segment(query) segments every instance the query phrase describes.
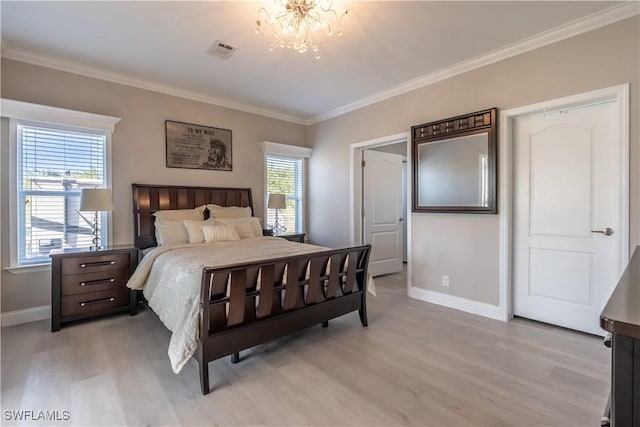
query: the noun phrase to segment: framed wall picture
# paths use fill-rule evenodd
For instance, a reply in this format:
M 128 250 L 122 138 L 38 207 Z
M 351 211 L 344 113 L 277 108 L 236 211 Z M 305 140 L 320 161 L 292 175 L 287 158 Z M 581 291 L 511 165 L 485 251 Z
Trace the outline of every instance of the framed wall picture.
M 204 126 L 166 120 L 165 124 L 166 132 L 166 166 L 172 168 L 181 168 L 226 171 L 232 171 L 232 130 Z

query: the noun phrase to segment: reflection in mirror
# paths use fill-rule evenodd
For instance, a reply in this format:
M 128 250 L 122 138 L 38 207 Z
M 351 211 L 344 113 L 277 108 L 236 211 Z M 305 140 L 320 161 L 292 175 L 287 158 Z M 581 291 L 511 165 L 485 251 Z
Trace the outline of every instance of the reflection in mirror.
M 488 164 L 489 142 L 488 132 L 423 143 L 418 146 L 418 200 L 420 206 L 466 206 L 489 207 L 489 173 Z

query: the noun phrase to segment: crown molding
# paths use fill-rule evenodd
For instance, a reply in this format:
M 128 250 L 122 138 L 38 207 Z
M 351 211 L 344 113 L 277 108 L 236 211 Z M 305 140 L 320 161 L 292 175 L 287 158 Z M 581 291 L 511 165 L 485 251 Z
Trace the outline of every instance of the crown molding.
M 582 34 L 631 17 L 640 13 L 640 3 L 635 0 L 626 2 L 525 39 L 507 46 L 411 80 L 389 89 L 309 118 L 279 113 L 274 111 L 232 101 L 227 99 L 205 95 L 171 86 L 158 84 L 65 61 L 20 50 L 7 48 L 3 39 L 1 56 L 13 60 L 116 83 L 227 108 L 307 126 L 330 119 L 461 74 L 544 46 Z
M 70 62 L 11 48 L 5 46 L 2 50 L 1 57 L 74 74 L 138 88 L 209 104 L 245 112 L 299 124 L 306 125 L 306 120 L 296 116 L 284 114 L 268 110 L 218 97 L 209 96 L 167 85 L 163 85 L 143 80 L 133 78 L 120 74 L 107 72 L 99 69 L 80 65 Z
M 636 1 L 629 1 L 555 28 L 476 57 L 436 71 L 406 82 L 389 89 L 337 108 L 316 116 L 306 121 L 305 125 L 309 125 L 328 120 L 399 95 L 415 90 L 481 67 L 548 45 L 627 19 L 640 13 L 640 3 Z

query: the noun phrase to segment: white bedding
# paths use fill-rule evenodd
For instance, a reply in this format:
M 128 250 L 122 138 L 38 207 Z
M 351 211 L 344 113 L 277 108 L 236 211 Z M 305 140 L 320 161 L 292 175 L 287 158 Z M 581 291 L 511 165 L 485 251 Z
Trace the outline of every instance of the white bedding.
M 141 289 L 150 306 L 172 333 L 168 352 L 173 370 L 178 373 L 196 351 L 199 334 L 199 304 L 202 268 L 213 267 L 242 262 L 250 262 L 268 258 L 282 257 L 327 250 L 329 248 L 292 242 L 276 237 L 258 237 L 258 238 L 202 244 L 184 244 L 160 246 L 149 251 L 143 258 L 127 284 L 131 289 Z M 371 292 L 376 293 L 370 280 Z

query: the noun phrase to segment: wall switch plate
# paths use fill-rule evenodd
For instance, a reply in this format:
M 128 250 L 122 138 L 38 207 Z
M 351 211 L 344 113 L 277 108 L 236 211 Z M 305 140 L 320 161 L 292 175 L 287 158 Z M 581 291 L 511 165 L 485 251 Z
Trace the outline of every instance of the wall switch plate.
M 443 275 L 441 281 L 441 285 L 445 287 L 448 287 L 449 285 L 449 276 L 447 275 Z

